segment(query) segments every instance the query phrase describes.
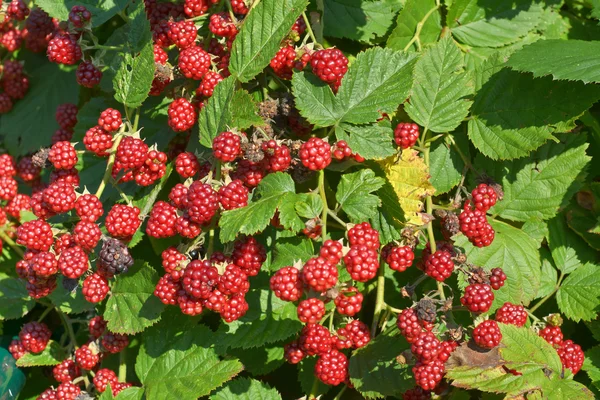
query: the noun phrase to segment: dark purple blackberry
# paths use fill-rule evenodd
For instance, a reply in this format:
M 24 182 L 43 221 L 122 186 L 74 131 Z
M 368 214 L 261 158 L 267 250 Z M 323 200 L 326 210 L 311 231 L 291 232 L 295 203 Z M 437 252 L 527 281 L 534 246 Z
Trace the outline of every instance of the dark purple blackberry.
M 99 255 L 99 261 L 107 272 L 112 275 L 115 275 L 127 272 L 128 268 L 133 265 L 134 261 L 126 245 L 117 239 L 111 238 L 105 238 L 102 245 Z

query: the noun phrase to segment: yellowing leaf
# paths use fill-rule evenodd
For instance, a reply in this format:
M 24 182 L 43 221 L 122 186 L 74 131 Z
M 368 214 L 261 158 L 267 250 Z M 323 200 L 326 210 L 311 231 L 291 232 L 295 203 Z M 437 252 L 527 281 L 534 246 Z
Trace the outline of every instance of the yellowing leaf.
M 419 214 L 423 209 L 423 198 L 434 194 L 435 189 L 429 181 L 429 172 L 427 167 L 422 158 L 418 157 L 418 151 L 407 149 L 402 152 L 401 158 L 394 156 L 387 158 L 379 163 L 398 198 L 401 207 L 405 214 L 406 222 L 418 225 L 424 224 Z

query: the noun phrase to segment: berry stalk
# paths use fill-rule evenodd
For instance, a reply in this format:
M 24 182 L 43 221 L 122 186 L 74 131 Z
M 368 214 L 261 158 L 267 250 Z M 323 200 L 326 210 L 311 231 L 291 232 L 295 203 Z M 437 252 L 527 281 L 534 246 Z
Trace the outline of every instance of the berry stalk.
M 322 226 L 322 239 L 324 243 L 327 236 L 327 217 L 329 209 L 327 203 L 327 199 L 325 191 L 325 177 L 324 179 L 325 173 L 323 169 L 319 171 L 318 184 L 319 192 L 323 205 L 321 220 Z
M 19 257 L 23 258 L 24 254 L 24 253 L 20 247 L 2 230 L 0 230 L 0 239 L 4 242 L 8 244 L 19 256 Z
M 107 183 L 111 178 L 112 168 L 115 162 L 116 155 L 117 149 L 120 143 L 124 136 L 119 134 L 115 139 L 114 143 L 110 150 L 110 155 L 107 164 L 106 169 L 104 173 L 103 178 L 95 194 L 97 198 L 100 198 L 102 194 L 105 189 Z M 125 125 L 122 126 L 121 133 L 124 128 Z

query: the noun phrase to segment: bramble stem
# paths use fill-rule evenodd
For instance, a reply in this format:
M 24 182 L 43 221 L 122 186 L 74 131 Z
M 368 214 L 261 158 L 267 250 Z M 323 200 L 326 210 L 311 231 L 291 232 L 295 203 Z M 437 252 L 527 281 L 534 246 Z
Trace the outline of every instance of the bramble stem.
M 42 322 L 43 320 L 47 315 L 49 313 L 54 309 L 54 306 L 48 306 L 40 316 L 37 321 L 38 322 Z
M 7 235 L 5 231 L 1 230 L 0 231 L 0 239 L 4 242 L 8 244 L 13 250 L 16 253 L 21 257 L 23 257 L 24 253 L 22 249 Z
M 306 14 L 306 12 L 303 12 L 302 15 L 303 18 L 305 23 L 310 37 L 315 44 L 319 43 L 315 36 L 315 35 L 310 24 L 310 22 Z
M 126 382 L 127 372 L 126 356 L 125 358 L 126 353 L 126 349 L 123 349 L 119 354 L 119 362 L 118 377 L 120 382 Z
M 329 209 L 328 207 L 326 194 L 325 191 L 325 173 L 323 169 L 319 171 L 318 183 L 319 193 L 323 204 L 323 208 L 321 217 L 322 227 L 322 237 L 323 243 L 326 239 L 327 235 L 327 217 Z
M 560 288 L 560 286 L 564 277 L 564 273 L 561 273 L 561 275 L 553 291 L 536 303 L 533 307 L 529 309 L 529 313 L 533 313 L 534 312 L 542 305 L 554 295 Z
M 340 400 L 345 391 L 346 391 L 347 387 L 345 384 L 333 400 Z
M 377 280 L 377 286 L 376 301 L 372 324 L 371 329 L 371 336 L 374 337 L 376 332 L 381 312 L 385 307 L 384 294 L 385 296 L 385 268 L 381 264 L 381 259 L 380 263 Z
M 344 228 L 346 228 L 347 224 L 337 216 L 337 214 L 333 211 L 329 209 L 328 210 L 328 215 L 330 216 L 336 221 Z
M 307 400 L 316 399 L 316 395 L 318 390 L 318 387 L 319 383 L 318 378 L 315 377 L 313 383 L 311 390 L 307 397 Z
M 409 50 L 412 45 L 416 42 L 418 51 L 421 51 L 420 35 L 423 27 L 425 23 L 432 14 L 440 8 L 440 4 L 438 0 L 436 6 L 429 10 L 421 20 L 417 24 L 416 28 L 415 33 L 412 38 L 404 48 L 403 51 L 405 52 Z
M 66 328 L 70 341 L 71 341 L 70 346 L 73 347 L 77 347 L 77 344 L 75 335 L 71 322 L 67 316 L 62 312 L 60 310 L 56 309 L 57 312 Z
M 106 169 L 102 180 L 95 194 L 99 199 L 105 189 L 108 182 L 112 177 L 112 168 L 114 164 L 116 156 L 116 152 L 119 145 L 123 137 L 123 134 L 118 134 L 115 139 L 113 145 L 110 150 L 110 155 L 108 160 Z M 121 131 L 124 129 L 122 127 Z

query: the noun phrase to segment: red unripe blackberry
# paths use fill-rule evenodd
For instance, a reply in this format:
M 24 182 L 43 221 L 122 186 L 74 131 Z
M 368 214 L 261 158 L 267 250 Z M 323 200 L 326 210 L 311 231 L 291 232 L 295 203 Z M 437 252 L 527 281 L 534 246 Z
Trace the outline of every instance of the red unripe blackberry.
M 78 121 L 77 117 L 78 109 L 76 105 L 71 103 L 64 103 L 59 105 L 58 104 L 55 114 L 55 118 L 60 127 L 67 130 L 72 130 L 76 125 Z
M 56 365 L 53 369 L 53 376 L 55 380 L 61 383 L 74 381 L 73 380 L 82 374 L 81 373 L 80 369 L 73 359 L 67 359 Z
M 431 332 L 422 332 L 417 337 L 415 341 L 411 345 L 411 351 L 419 361 L 424 362 L 430 362 L 437 358 L 440 351 L 441 344 L 435 335 Z
M 338 313 L 348 316 L 353 316 L 357 314 L 361 310 L 364 297 L 356 287 L 347 287 L 349 288 L 341 289 L 334 301 Z
M 180 289 L 177 294 L 177 303 L 180 309 L 183 314 L 192 316 L 202 314 L 204 307 L 204 300 L 195 298 L 186 293 L 184 289 Z
M 565 340 L 560 346 L 557 350 L 557 352 L 560 358 L 564 368 L 567 368 L 571 370 L 573 374 L 577 374 L 581 368 L 584 362 L 585 357 L 583 352 L 580 346 L 576 344 L 571 340 Z
M 380 246 L 379 235 L 378 231 L 377 231 L 371 227 L 370 223 L 364 222 L 354 226 L 348 230 L 348 240 L 351 246 L 360 245 L 364 245 L 374 250 L 378 250 Z
M 48 188 L 43 191 L 43 201 L 53 213 L 59 214 L 68 212 L 75 207 L 76 195 L 73 185 L 63 182 L 56 182 L 51 184 Z
M 84 345 L 75 351 L 75 359 L 78 365 L 84 369 L 88 370 L 92 370 L 96 366 L 100 359 L 99 354 L 94 351 L 87 345 Z
M 73 146 L 70 142 L 66 141 L 61 141 L 54 144 L 51 148 L 48 154 L 48 160 L 52 163 L 55 168 L 60 169 L 70 169 L 75 167 L 78 161 L 77 153 Z
M 303 322 L 312 324 L 317 323 L 322 319 L 325 314 L 325 307 L 324 302 L 316 298 L 310 298 L 300 302 L 297 308 L 297 314 L 299 319 Z
M 232 21 L 230 16 L 224 12 L 218 12 L 211 15 L 209 25 L 209 30 L 216 36 L 218 36 L 230 38 L 235 37 L 238 31 L 235 25 Z
M 0 38 L 0 45 L 5 48 L 10 52 L 14 52 L 18 50 L 21 46 L 22 42 L 22 33 L 20 29 L 16 28 L 8 28 L 3 34 Z M 7 81 L 2 83 L 13 82 L 11 81 Z
M 491 286 L 486 284 L 471 284 L 466 287 L 463 295 L 460 300 L 463 305 L 471 312 L 480 313 L 487 312 L 490 308 L 494 299 L 494 295 Z
M 316 292 L 323 292 L 332 287 L 337 283 L 338 277 L 338 271 L 335 264 L 332 264 L 322 257 L 316 257 L 308 260 L 305 264 L 301 272 L 301 276 L 304 283 Z
M 161 252 L 162 265 L 166 272 L 172 276 L 175 280 L 179 280 L 183 274 L 183 272 L 187 263 L 187 257 L 176 249 L 175 247 L 170 247 Z
M 30 182 L 34 181 L 40 177 L 41 172 L 41 168 L 33 164 L 31 156 L 22 157 L 17 165 L 17 173 L 20 178 L 25 182 Z
M 102 301 L 107 295 L 110 289 L 106 278 L 97 273 L 93 273 L 95 274 L 90 275 L 83 281 L 82 288 L 82 292 L 86 300 L 92 303 L 97 303 Z
M 548 325 L 539 331 L 539 335 L 555 348 L 563 344 L 563 334 L 559 326 Z
M 286 301 L 291 301 L 293 302 L 299 300 L 303 293 L 303 283 L 300 277 L 300 271 L 294 267 L 289 266 L 279 269 L 270 279 L 270 288 L 279 299 Z
M 200 164 L 197 158 L 194 153 L 190 152 L 183 152 L 178 155 L 175 161 L 175 168 L 178 174 L 184 179 L 192 177 L 197 174 L 200 169 Z
M 220 275 L 217 288 L 221 292 L 226 295 L 243 294 L 248 293 L 250 286 L 247 275 L 238 267 L 233 264 L 229 264 L 225 269 L 222 275 Z
M 182 20 L 175 22 L 171 22 L 167 34 L 171 42 L 175 44 L 177 47 L 182 49 L 194 45 L 197 35 L 197 29 L 193 20 Z
M 309 357 L 317 354 L 324 354 L 333 348 L 334 339 L 332 337 L 328 329 L 318 324 L 307 324 L 301 331 L 298 343 L 300 347 Z
M 30 297 L 34 299 L 38 299 L 47 296 L 52 293 L 57 286 L 56 280 L 56 276 L 53 276 L 47 279 L 36 280 L 31 282 L 26 282 L 26 289 Z
M 15 79 L 24 74 L 24 70 L 23 65 L 20 61 L 16 60 L 12 61 L 13 60 L 6 60 L 3 65 L 3 78 L 8 79 Z M 20 1 L 22 0 L 17 0 Z
M 502 323 L 515 325 L 521 327 L 525 325 L 527 321 L 528 315 L 525 309 L 522 305 L 518 305 L 507 302 L 502 306 L 496 312 L 495 320 Z
M 202 15 L 207 12 L 210 4 L 208 0 L 185 0 L 184 11 L 186 15 L 190 18 L 196 17 Z
M 75 203 L 75 210 L 80 220 L 90 222 L 95 222 L 103 213 L 103 206 L 101 202 L 96 195 L 92 194 L 84 194 L 79 197 Z
M 242 159 L 237 163 L 237 167 L 235 171 L 230 175 L 232 179 L 238 179 L 242 180 L 247 187 L 252 188 L 256 187 L 260 182 L 266 174 L 263 163 L 253 163 L 248 160 Z
M 342 250 L 344 245 L 338 241 L 330 240 L 326 240 L 320 250 L 320 256 L 326 260 L 330 263 L 336 265 L 341 261 L 343 254 Z
M 364 245 L 360 245 L 356 246 L 352 246 L 349 251 L 344 257 L 344 262 L 349 273 L 354 280 L 362 282 L 366 282 L 376 276 L 379 266 L 379 260 L 377 251 Z
M 115 161 L 115 168 L 120 169 L 135 169 L 140 167 L 145 163 L 147 154 L 149 150 L 148 145 L 140 139 L 127 136 L 120 143 L 117 150 Z
M 48 43 L 47 54 L 49 61 L 56 63 L 68 65 L 73 65 L 82 58 L 82 50 L 74 37 L 68 34 L 58 33 Z
M 81 392 L 81 388 L 70 382 L 66 382 L 59 385 L 56 390 L 56 400 L 76 400 Z
M 331 146 L 324 140 L 316 137 L 312 137 L 306 142 L 302 144 L 299 152 L 299 156 L 303 165 L 310 170 L 317 171 L 326 168 L 331 162 Z
M 396 127 L 394 131 L 394 138 L 396 145 L 404 149 L 410 148 L 415 145 L 419 137 L 419 125 L 412 123 L 399 123 Z
M 102 316 L 95 316 L 89 321 L 88 325 L 88 329 L 93 338 L 98 338 L 103 335 L 104 331 L 105 333 L 107 323 Z
M 407 391 L 402 395 L 402 399 L 405 400 L 430 400 L 431 398 L 431 393 L 428 391 L 424 390 L 420 387 L 416 387 Z
M 37 397 L 36 400 L 56 400 L 58 399 L 57 395 L 57 391 L 51 388 L 48 388 Z
M 30 197 L 24 194 L 18 194 L 10 200 L 4 209 L 7 214 L 20 221 L 20 215 L 21 211 L 31 211 L 30 201 L 31 201 Z
M 169 199 L 174 206 L 180 210 L 187 210 L 189 204 L 188 199 L 188 195 L 189 189 L 185 185 L 178 183 L 171 190 L 169 194 Z
M 246 5 L 244 0 L 231 0 L 231 3 L 232 9 L 235 14 L 246 15 L 249 11 L 247 6 Z
M 438 250 L 433 254 L 428 256 L 425 261 L 425 273 L 438 281 L 442 282 L 451 276 L 454 270 L 454 263 L 452 259 L 452 254 L 446 250 Z
M 109 382 L 112 389 L 118 382 L 118 378 L 115 372 L 106 368 L 101 368 L 103 369 L 98 370 L 95 375 L 93 379 L 93 383 L 96 389 L 99 393 L 103 393 L 106 389 Z
M 333 156 L 336 160 L 341 161 L 352 156 L 352 150 L 349 146 L 346 141 L 341 140 L 341 141 L 336 142 L 335 146 L 332 148 L 332 152 Z
M 66 277 L 72 279 L 80 278 L 89 268 L 88 261 L 88 256 L 82 248 L 78 246 L 74 246 L 64 250 L 61 253 L 58 260 L 58 267 L 61 273 Z
M 187 212 L 181 216 L 177 218 L 175 227 L 178 234 L 183 237 L 191 239 L 195 238 L 200 234 L 202 230 L 202 226 L 196 222 L 192 222 Z
M 159 279 L 153 293 L 161 302 L 167 305 L 173 305 L 177 304 L 177 298 L 179 290 L 181 290 L 181 284 L 177 281 L 173 279 L 172 275 L 167 273 Z
M 411 266 L 414 260 L 414 254 L 413 249 L 409 246 L 394 246 L 390 251 L 386 258 L 386 262 L 387 262 L 391 269 L 400 272 L 404 272 L 407 268 Z
M 442 379 L 445 373 L 445 366 L 443 362 L 437 359 L 427 363 L 417 362 L 415 366 L 412 369 L 413 374 L 417 385 L 426 390 L 430 391 L 436 388 Z
M 490 284 L 494 290 L 498 290 L 502 287 L 503 287 L 507 277 L 501 268 L 494 268 L 491 270 L 490 283 Z
M 0 114 L 4 114 L 9 112 L 12 110 L 13 102 L 9 95 L 5 93 L 0 93 Z
M 491 244 L 495 236 L 495 232 L 491 226 L 487 221 L 485 213 L 479 210 L 470 210 L 465 207 L 459 216 L 460 228 L 461 232 L 468 238 L 471 243 L 478 247 L 486 247 Z
M 211 57 L 205 50 L 198 46 L 193 45 L 182 50 L 179 55 L 178 66 L 185 77 L 190 79 L 199 80 L 207 73 L 211 65 Z
M 17 228 L 17 243 L 26 247 L 31 250 L 48 251 L 53 243 L 53 237 L 52 228 L 47 222 L 40 220 L 32 220 L 24 223 Z
M 293 342 L 285 345 L 284 348 L 284 357 L 288 363 L 293 364 L 298 364 L 306 355 L 297 342 Z
M 216 267 L 212 266 L 209 260 L 194 260 L 188 264 L 184 271 L 181 281 L 183 289 L 190 295 L 196 298 L 203 299 L 209 298 L 211 294 L 217 287 L 219 280 L 219 273 Z
M 218 72 L 208 71 L 204 76 L 199 86 L 196 91 L 196 96 L 203 96 L 207 98 L 211 97 L 217 84 L 224 79 Z
M 495 347 L 499 345 L 502 338 L 502 335 L 497 322 L 493 320 L 487 320 L 480 323 L 473 331 L 473 339 L 477 345 L 483 348 L 490 349 Z
M 36 277 L 41 278 L 48 278 L 58 272 L 58 262 L 55 255 L 52 252 L 42 251 L 35 254 L 34 255 L 31 261 L 31 266 L 34 273 Z
M 408 343 L 413 343 L 420 335 L 423 330 L 423 323 L 419 320 L 416 312 L 414 308 L 407 308 L 402 311 L 398 316 L 397 321 L 397 325 L 400 332 L 406 339 Z
M 477 210 L 479 210 L 485 213 L 492 207 L 496 204 L 497 198 L 497 194 L 492 187 L 482 183 L 477 186 L 471 193 L 473 202 Z
M 219 205 L 217 192 L 208 184 L 203 183 L 200 181 L 194 181 L 190 186 L 188 192 L 188 214 L 191 221 L 201 224 L 204 223 L 209 222 L 215 214 L 218 209 Z
M 16 180 L 11 177 L 0 177 L 0 200 L 5 200 L 9 201 L 17 195 L 18 188 L 18 184 Z
M 34 322 L 29 322 L 23 325 L 19 334 L 19 339 L 22 345 L 25 350 L 34 353 L 42 352 L 46 347 L 52 334 L 46 324 L 33 321 Z
M 59 142 L 70 142 L 73 136 L 73 132 L 74 131 L 61 128 L 57 130 L 56 130 L 52 136 L 51 139 L 51 144 L 53 145 Z
M 320 50 L 312 54 L 311 65 L 313 73 L 323 81 L 330 84 L 339 84 L 348 69 L 348 60 L 342 52 L 338 49 L 329 48 L 329 49 Z
M 112 237 L 125 240 L 130 240 L 140 226 L 141 222 L 139 218 L 140 211 L 138 207 L 119 204 L 115 204 L 111 209 L 107 215 L 105 222 L 106 229 Z
M 297 56 L 296 51 L 293 46 L 288 45 L 280 48 L 276 54 L 270 62 L 270 65 L 274 73 L 279 77 L 283 79 L 291 79 L 296 61 Z
M 79 28 L 83 28 L 85 24 L 91 20 L 92 15 L 84 6 L 80 5 L 75 5 L 70 10 L 68 19 L 72 23 L 74 27 Z
M 231 210 L 247 206 L 249 190 L 244 186 L 242 180 L 236 179 L 231 182 L 225 186 L 223 186 L 218 190 L 219 200 L 221 207 L 225 210 Z
M 204 300 L 204 306 L 209 309 L 216 312 L 220 312 L 227 301 L 227 297 L 218 290 L 213 290 L 208 298 Z
M 339 328 L 337 331 L 338 338 L 337 339 L 336 346 L 341 350 L 345 348 L 360 348 L 366 346 L 369 342 L 371 338 L 370 334 L 370 330 L 368 326 L 359 320 L 353 320 L 347 324 L 343 328 Z
M 332 350 L 320 356 L 315 365 L 315 376 L 325 384 L 336 386 L 348 379 L 348 359 L 344 354 L 336 350 Z
M 93 88 L 99 84 L 103 75 L 102 71 L 95 66 L 92 61 L 87 61 L 87 60 L 80 63 L 77 68 L 76 73 L 76 80 L 79 85 L 89 88 Z
M 122 124 L 122 118 L 121 113 L 117 110 L 112 108 L 108 108 L 102 112 L 98 120 L 98 125 L 106 131 L 110 133 L 119 130 Z
M 239 267 L 249 276 L 256 276 L 260 270 L 262 265 L 266 259 L 266 249 L 253 237 L 247 237 L 236 240 L 232 254 L 232 262 Z
M 146 233 L 150 236 L 156 238 L 165 238 L 174 236 L 176 234 L 175 227 L 177 216 L 177 211 L 175 207 L 164 201 L 159 201 L 154 204 L 146 227 Z
M 29 15 L 30 11 L 26 3 L 22 0 L 12 0 L 7 7 L 6 14 L 8 18 L 18 21 L 22 21 Z
M 261 148 L 265 156 L 264 161 L 265 166 L 267 171 L 272 172 L 284 171 L 288 169 L 292 161 L 290 153 L 290 149 L 284 145 L 280 145 L 274 140 L 270 140 L 262 143 Z
M 78 187 L 80 182 L 79 173 L 74 167 L 70 169 L 56 169 L 51 172 L 50 175 L 49 183 L 52 184 L 56 182 L 60 182 L 64 183 L 69 184 L 74 187 Z
M 163 47 L 168 47 L 173 44 L 168 36 L 168 32 L 170 28 L 170 24 L 168 20 L 162 19 L 152 26 L 152 39 L 154 43 Z
M 240 136 L 228 131 L 221 133 L 214 138 L 212 145 L 213 153 L 216 158 L 224 162 L 230 162 L 235 160 L 241 153 L 241 141 Z
M 168 125 L 176 132 L 182 132 L 192 128 L 197 120 L 197 114 L 193 105 L 185 98 L 178 98 L 169 105 L 168 112 Z
M 111 353 L 115 354 L 120 352 L 124 349 L 129 345 L 129 341 L 128 336 L 124 334 L 120 334 L 108 332 L 101 338 L 101 343 L 105 350 Z
M 16 165 L 13 157 L 8 154 L 3 154 L 1 155 L 0 156 L 0 176 L 11 176 L 9 177 L 15 176 L 17 171 L 16 169 Z
M 454 341 L 446 341 L 441 343 L 438 358 L 440 361 L 445 362 L 449 359 L 451 355 L 458 346 L 458 343 Z
M 230 323 L 234 321 L 239 319 L 245 315 L 249 308 L 249 306 L 245 299 L 244 294 L 235 294 L 225 301 L 220 311 L 220 315 L 225 322 Z

